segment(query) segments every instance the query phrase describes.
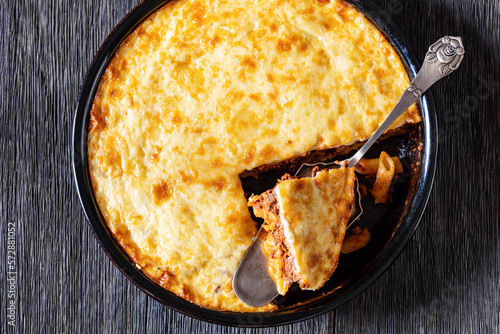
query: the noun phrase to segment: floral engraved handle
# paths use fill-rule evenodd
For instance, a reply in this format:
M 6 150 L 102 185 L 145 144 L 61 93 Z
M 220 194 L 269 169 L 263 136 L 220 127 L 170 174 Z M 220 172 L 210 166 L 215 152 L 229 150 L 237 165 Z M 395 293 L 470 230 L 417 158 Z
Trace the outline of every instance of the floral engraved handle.
M 425 61 L 433 63 L 435 62 L 439 62 L 439 71 L 443 76 L 448 74 L 457 69 L 461 62 L 465 53 L 462 43 L 461 39 L 458 37 L 453 37 L 445 36 L 435 43 L 431 45 L 425 57 Z
M 448 75 L 457 69 L 462 61 L 465 53 L 465 50 L 460 37 L 444 36 L 430 46 L 427 52 L 422 66 L 418 74 L 414 79 L 409 87 L 408 86 L 407 92 L 417 98 L 421 97 L 424 92 L 433 84 L 437 81 Z
M 376 141 L 390 126 L 398 117 L 423 95 L 428 88 L 438 81 L 458 68 L 463 58 L 465 51 L 460 37 L 455 37 L 445 36 L 430 46 L 426 54 L 424 62 L 420 70 L 386 119 L 363 146 L 359 149 L 357 153 L 349 159 L 345 165 L 353 168 Z
M 416 98 L 418 98 L 422 96 L 422 91 L 419 89 L 412 83 L 408 88 L 407 90 L 413 94 Z

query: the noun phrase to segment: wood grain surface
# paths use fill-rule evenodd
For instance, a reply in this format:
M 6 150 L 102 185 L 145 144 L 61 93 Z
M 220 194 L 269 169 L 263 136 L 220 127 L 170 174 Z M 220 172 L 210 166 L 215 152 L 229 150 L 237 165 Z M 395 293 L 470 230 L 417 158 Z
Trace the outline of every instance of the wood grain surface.
M 398 25 L 422 57 L 429 44 L 446 34 L 462 36 L 467 53 L 459 71 L 432 88 L 438 112 L 439 134 L 438 168 L 433 191 L 419 228 L 401 255 L 381 278 L 363 293 L 330 313 L 291 325 L 266 329 L 240 329 L 215 325 L 193 319 L 171 310 L 148 297 L 125 278 L 106 256 L 93 236 L 79 203 L 70 168 L 70 136 L 75 104 L 86 72 L 101 43 L 123 16 L 137 4 L 138 0 L 94 0 L 78 1 L 56 0 L 0 0 L 0 104 L 1 108 L 0 121 L 0 220 L 0 333 L 194 333 L 449 333 L 500 333 L 500 235 L 499 220 L 500 178 L 499 174 L 500 106 L 500 0 L 374 0 Z M 7 252 L 15 239 L 16 262 L 12 267 Z M 11 301 L 15 302 L 15 318 L 13 327 L 8 316 Z

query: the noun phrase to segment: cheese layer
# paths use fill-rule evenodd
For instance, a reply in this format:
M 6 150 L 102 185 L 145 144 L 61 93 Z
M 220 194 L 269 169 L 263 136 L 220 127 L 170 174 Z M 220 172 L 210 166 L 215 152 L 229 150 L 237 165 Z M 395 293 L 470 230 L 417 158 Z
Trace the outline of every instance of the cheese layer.
M 121 45 L 105 71 L 95 96 L 89 124 L 88 145 L 89 170 L 97 202 L 110 230 L 131 258 L 146 274 L 165 288 L 188 300 L 208 308 L 235 311 L 259 311 L 273 309 L 272 304 L 256 310 L 243 304 L 232 292 L 232 277 L 257 228 L 249 213 L 239 177 L 240 172 L 262 165 L 291 158 L 315 149 L 324 149 L 367 139 L 383 121 L 410 82 L 398 56 L 383 36 L 363 15 L 341 1 L 252 0 L 228 1 L 171 1 L 147 18 Z M 411 107 L 392 127 L 420 121 L 417 107 Z
M 277 197 L 281 221 L 289 249 L 288 250 L 294 257 L 295 270 L 300 278 L 299 282 L 302 289 L 316 290 L 322 287 L 336 269 L 343 241 L 354 200 L 354 190 L 355 180 L 354 167 L 321 171 L 315 177 L 295 179 L 284 181 L 277 185 L 275 191 Z

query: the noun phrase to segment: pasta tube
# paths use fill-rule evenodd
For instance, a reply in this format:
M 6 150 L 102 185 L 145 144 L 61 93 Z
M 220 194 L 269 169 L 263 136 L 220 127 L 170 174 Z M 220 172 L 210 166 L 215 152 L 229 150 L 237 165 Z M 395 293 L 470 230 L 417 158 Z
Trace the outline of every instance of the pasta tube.
M 390 186 L 395 173 L 395 164 L 393 159 L 385 152 L 381 152 L 379 159 L 379 163 L 376 175 L 376 179 L 374 185 L 370 191 L 376 203 L 386 203 L 389 197 L 390 191 Z

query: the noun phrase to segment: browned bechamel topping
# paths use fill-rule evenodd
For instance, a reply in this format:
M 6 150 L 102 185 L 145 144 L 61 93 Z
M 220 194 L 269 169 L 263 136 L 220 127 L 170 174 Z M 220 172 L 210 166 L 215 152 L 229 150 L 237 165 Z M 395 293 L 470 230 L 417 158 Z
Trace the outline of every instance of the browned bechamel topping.
M 347 224 L 354 201 L 354 183 L 355 177 L 353 168 L 344 168 L 320 171 L 318 167 L 313 169 L 313 177 L 305 178 L 297 178 L 286 175 L 278 183 L 275 188 L 267 191 L 260 195 L 250 197 L 248 204 L 253 207 L 255 215 L 264 219 L 263 227 L 269 233 L 264 242 L 264 250 L 267 254 L 269 273 L 276 282 L 279 293 L 284 295 L 293 282 L 297 282 L 302 289 L 315 290 L 321 288 L 330 277 L 336 268 Z
M 252 309 L 237 298 L 232 289 L 232 278 L 256 231 L 257 224 L 252 220 L 240 178 L 242 173 L 302 158 L 312 152 L 351 147 L 369 138 L 390 112 L 399 97 L 410 83 L 401 60 L 381 32 L 353 7 L 339 0 L 322 1 L 276 0 L 263 1 L 173 0 L 153 13 L 128 35 L 110 60 L 97 89 L 90 114 L 87 143 L 89 173 L 97 204 L 111 232 L 130 257 L 147 275 L 173 293 L 205 307 L 219 310 L 252 312 L 276 309 L 274 304 Z M 391 131 L 420 121 L 418 110 L 414 105 L 394 123 Z

